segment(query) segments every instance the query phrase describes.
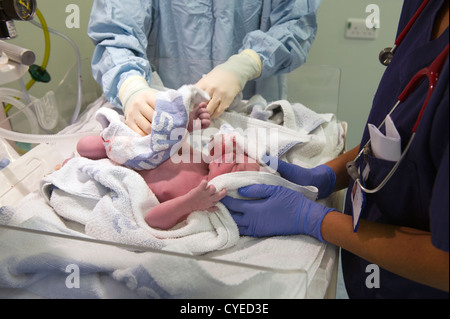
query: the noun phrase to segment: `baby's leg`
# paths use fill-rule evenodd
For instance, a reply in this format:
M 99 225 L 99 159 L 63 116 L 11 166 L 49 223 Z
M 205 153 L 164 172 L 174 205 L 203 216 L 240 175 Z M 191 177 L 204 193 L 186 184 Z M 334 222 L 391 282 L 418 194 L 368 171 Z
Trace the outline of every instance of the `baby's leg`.
M 210 123 L 210 115 L 208 111 L 207 110 L 207 105 L 204 101 L 197 106 L 196 105 L 191 113 L 190 112 L 188 123 L 188 131 L 191 132 L 195 129 L 205 129 L 209 127 Z
M 87 158 L 94 160 L 105 158 L 107 158 L 106 150 L 105 149 L 104 142 L 101 136 L 87 136 L 82 138 L 81 138 L 77 144 L 77 150 L 80 155 Z
M 148 211 L 145 217 L 146 222 L 149 226 L 166 230 L 171 228 L 181 221 L 187 218 L 189 214 L 197 210 L 201 211 L 205 210 L 211 212 L 218 210 L 217 203 L 226 196 L 226 189 L 219 191 L 221 192 L 216 192 L 216 188 L 212 185 L 207 185 L 207 180 L 202 180 L 200 184 L 186 194 L 161 203 Z

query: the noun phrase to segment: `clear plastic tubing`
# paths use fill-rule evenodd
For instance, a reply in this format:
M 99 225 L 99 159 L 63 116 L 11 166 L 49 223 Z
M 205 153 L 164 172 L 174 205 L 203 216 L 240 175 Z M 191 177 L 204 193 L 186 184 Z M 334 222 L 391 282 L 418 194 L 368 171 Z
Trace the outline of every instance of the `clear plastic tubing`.
M 58 134 L 50 135 L 28 134 L 11 131 L 0 127 L 0 137 L 9 140 L 18 142 L 35 144 L 57 142 L 62 141 L 73 140 L 77 140 L 87 135 L 94 135 L 99 134 L 94 132 L 83 132 L 72 134 Z M 8 103 L 18 107 L 25 115 L 28 119 L 30 123 L 30 128 L 33 132 L 37 132 L 38 126 L 37 120 L 31 110 L 27 108 L 24 104 L 17 100 L 13 97 L 9 96 L 4 96 L 0 95 L 0 101 Z M 1 89 L 1 93 L 17 93 L 15 90 L 7 89 Z
M 38 123 L 32 111 L 28 108 L 23 103 L 13 97 L 18 95 L 17 94 L 11 95 L 13 96 L 4 95 L 2 95 L 11 91 L 12 94 L 16 90 L 8 89 L 0 89 L 0 102 L 4 102 L 13 105 L 25 115 L 30 125 L 30 129 L 32 133 L 37 134 L 39 130 L 38 125 Z
M 71 140 L 77 140 L 85 136 L 90 135 L 98 135 L 98 132 L 82 132 L 73 134 L 69 134 L 41 135 L 37 135 L 21 133 L 15 132 L 1 128 L 0 129 L 0 137 L 5 139 L 14 141 L 19 142 L 35 144 L 47 143 L 64 141 Z
M 81 76 L 82 78 L 81 71 L 82 73 L 81 64 L 81 55 L 79 50 L 78 47 L 74 41 L 67 36 L 53 29 L 49 28 L 47 28 L 49 32 L 53 33 L 61 37 L 67 41 L 72 47 L 74 51 L 76 56 L 77 68 L 77 75 L 78 73 L 77 80 L 78 85 L 77 98 L 77 103 L 73 114 L 70 123 L 71 124 L 75 123 L 79 115 L 81 107 L 82 99 L 82 87 Z M 38 27 L 42 28 L 42 25 L 34 21 L 30 21 L 32 24 Z

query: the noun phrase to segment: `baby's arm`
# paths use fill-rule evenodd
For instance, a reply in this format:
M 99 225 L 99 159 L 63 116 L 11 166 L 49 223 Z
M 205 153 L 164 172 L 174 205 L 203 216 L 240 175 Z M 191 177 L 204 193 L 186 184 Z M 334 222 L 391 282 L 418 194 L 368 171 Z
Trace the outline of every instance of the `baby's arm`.
M 145 217 L 146 222 L 149 226 L 166 230 L 171 228 L 184 219 L 192 212 L 198 210 L 206 210 L 210 212 L 217 210 L 217 206 L 215 206 L 220 200 L 226 196 L 226 190 L 222 190 L 218 193 L 213 185 L 208 186 L 206 180 L 202 180 L 200 184 L 186 194 L 159 204 L 148 211 Z

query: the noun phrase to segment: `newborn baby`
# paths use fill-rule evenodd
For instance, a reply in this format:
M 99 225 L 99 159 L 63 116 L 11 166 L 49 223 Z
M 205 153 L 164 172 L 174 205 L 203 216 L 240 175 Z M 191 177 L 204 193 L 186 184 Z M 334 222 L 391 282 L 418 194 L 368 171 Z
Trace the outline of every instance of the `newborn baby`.
M 198 210 L 204 210 L 212 212 L 218 209 L 216 205 L 226 194 L 226 189 L 216 192 L 214 185 L 208 185 L 208 182 L 217 176 L 228 173 L 240 171 L 260 171 L 262 167 L 255 160 L 248 158 L 244 153 L 237 156 L 234 146 L 229 152 L 226 143 L 236 143 L 232 136 L 226 140 L 215 141 L 215 146 L 220 143 L 221 154 L 214 153 L 215 147 L 212 150 L 211 155 L 212 161 L 205 160 L 203 154 L 196 154 L 196 150 L 190 148 L 190 158 L 188 162 L 183 161 L 176 163 L 170 159 L 167 160 L 154 169 L 138 171 L 161 204 L 152 208 L 146 213 L 145 220 L 149 226 L 165 230 L 169 229 L 188 217 L 191 212 Z M 99 136 L 88 136 L 81 139 L 77 145 L 77 150 L 80 155 L 94 160 L 107 157 L 103 139 Z M 202 129 L 209 127 L 210 117 L 205 103 L 201 103 L 191 114 L 188 130 L 192 131 L 193 126 L 191 120 L 200 120 Z M 202 160 L 194 162 L 194 158 Z

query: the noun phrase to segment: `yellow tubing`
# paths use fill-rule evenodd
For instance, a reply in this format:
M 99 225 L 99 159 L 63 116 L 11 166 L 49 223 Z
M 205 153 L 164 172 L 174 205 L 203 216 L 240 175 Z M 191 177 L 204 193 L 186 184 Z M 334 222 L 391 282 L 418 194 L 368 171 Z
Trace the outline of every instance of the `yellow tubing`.
M 42 69 L 46 69 L 47 66 L 49 61 L 50 53 L 50 37 L 49 33 L 48 26 L 45 19 L 39 9 L 37 7 L 36 12 L 36 14 L 41 24 L 44 33 L 45 45 L 45 49 L 43 61 L 41 65 Z M 35 81 L 36 80 L 32 79 L 27 83 L 26 88 L 28 90 L 34 85 Z
M 39 9 L 37 7 L 36 12 L 36 16 L 37 16 L 42 27 L 44 33 L 45 45 L 45 49 L 43 61 L 42 60 L 41 68 L 46 69 L 47 66 L 49 61 L 50 53 L 50 36 L 48 28 L 48 26 L 44 17 Z M 26 85 L 26 89 L 28 90 L 34 85 L 36 81 L 34 79 L 30 79 L 30 80 Z M 5 106 L 5 113 L 8 113 L 12 106 L 13 105 L 9 104 Z

